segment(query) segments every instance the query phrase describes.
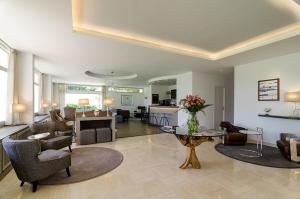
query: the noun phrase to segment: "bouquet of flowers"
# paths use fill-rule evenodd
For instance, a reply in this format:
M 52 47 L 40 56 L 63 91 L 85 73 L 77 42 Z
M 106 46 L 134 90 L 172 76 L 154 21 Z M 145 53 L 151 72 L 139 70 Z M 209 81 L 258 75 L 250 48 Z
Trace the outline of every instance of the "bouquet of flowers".
M 188 129 L 190 134 L 193 134 L 198 132 L 199 123 L 196 115 L 198 111 L 204 112 L 203 109 L 205 109 L 207 107 L 211 106 L 211 104 L 206 104 L 206 101 L 199 96 L 197 95 L 188 95 L 183 99 L 181 99 L 179 103 L 180 107 L 180 109 L 183 109 L 190 113 L 190 117 L 188 121 L 187 120 Z

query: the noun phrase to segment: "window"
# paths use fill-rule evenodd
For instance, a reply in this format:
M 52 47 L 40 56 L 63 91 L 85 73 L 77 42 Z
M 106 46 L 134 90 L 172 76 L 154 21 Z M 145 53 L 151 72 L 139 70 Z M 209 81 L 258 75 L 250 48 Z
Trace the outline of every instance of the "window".
M 35 71 L 34 74 L 34 113 L 35 113 L 39 112 L 40 108 L 40 73 L 37 71 Z
M 0 122 L 4 122 L 6 119 L 7 98 L 7 90 L 8 84 L 7 79 L 8 77 L 7 72 L 8 66 L 9 54 L 1 48 L 0 49 Z
M 72 107 L 79 108 L 78 103 L 79 99 L 87 98 L 89 101 L 90 105 L 86 107 L 101 109 L 102 109 L 102 87 L 97 86 L 83 85 L 66 85 L 66 87 L 65 102 L 66 106 L 70 106 Z
M 142 88 L 137 88 L 121 87 L 109 87 L 108 90 L 109 92 L 113 92 L 128 93 L 142 93 L 144 92 Z

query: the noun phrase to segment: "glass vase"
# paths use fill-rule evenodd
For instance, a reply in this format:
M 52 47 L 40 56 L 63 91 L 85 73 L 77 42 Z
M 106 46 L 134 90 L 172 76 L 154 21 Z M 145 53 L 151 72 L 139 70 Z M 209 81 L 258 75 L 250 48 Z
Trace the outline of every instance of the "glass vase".
M 187 122 L 188 128 L 188 133 L 191 135 L 198 133 L 199 123 L 198 118 L 197 120 L 196 112 L 190 112 L 190 117 Z

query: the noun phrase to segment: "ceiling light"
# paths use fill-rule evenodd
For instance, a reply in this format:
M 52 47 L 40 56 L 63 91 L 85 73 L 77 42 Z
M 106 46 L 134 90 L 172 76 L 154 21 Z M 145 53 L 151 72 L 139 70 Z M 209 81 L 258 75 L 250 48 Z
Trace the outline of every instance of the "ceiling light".
M 135 78 L 139 75 L 136 74 L 128 74 L 130 73 L 123 75 L 125 74 L 120 74 L 113 72 L 113 71 L 107 74 L 108 73 L 101 73 L 93 72 L 88 70 L 88 71 L 85 72 L 85 74 L 91 77 L 99 78 L 103 79 L 107 79 L 122 80 L 134 79 Z

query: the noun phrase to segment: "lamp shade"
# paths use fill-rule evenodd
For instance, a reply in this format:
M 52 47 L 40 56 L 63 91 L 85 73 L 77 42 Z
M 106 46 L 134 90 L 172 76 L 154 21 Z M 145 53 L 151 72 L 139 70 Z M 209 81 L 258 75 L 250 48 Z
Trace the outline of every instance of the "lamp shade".
M 113 100 L 109 98 L 105 99 L 104 100 L 104 105 L 112 105 L 113 104 Z
M 55 107 L 53 108 L 58 107 L 58 104 L 54 102 L 53 104 L 52 102 L 52 107 Z
M 49 106 L 49 104 L 47 103 L 43 103 L 42 106 L 44 108 L 48 108 Z
M 13 112 L 17 113 L 21 113 L 26 112 L 27 108 L 26 105 L 22 104 L 13 104 Z
M 300 102 L 300 92 L 286 92 L 285 95 L 285 101 L 288 102 Z
M 85 98 L 86 99 L 79 99 L 79 100 L 78 104 L 82 106 L 87 105 L 89 105 L 89 99 Z

